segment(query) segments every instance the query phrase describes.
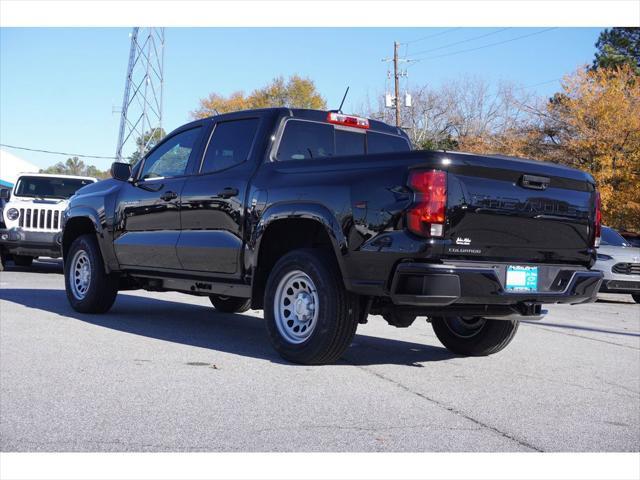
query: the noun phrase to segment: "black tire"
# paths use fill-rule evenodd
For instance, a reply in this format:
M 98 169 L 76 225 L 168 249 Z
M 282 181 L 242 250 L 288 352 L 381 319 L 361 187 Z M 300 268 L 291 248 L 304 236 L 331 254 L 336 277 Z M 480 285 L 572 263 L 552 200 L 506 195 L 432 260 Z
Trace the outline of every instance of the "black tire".
M 336 262 L 332 255 L 324 251 L 315 249 L 299 249 L 291 252 L 282 257 L 272 269 L 267 280 L 264 302 L 264 315 L 270 340 L 274 347 L 283 358 L 291 362 L 311 365 L 316 364 L 329 364 L 338 360 L 351 343 L 357 329 L 359 306 L 357 296 L 346 291 Z M 281 305 L 276 297 L 278 287 L 283 285 L 288 277 L 300 271 L 311 280 L 310 290 L 317 298 L 317 312 L 310 322 L 316 322 L 313 327 L 309 324 L 309 337 L 299 343 L 293 343 L 279 330 L 286 328 L 282 320 L 276 319 L 276 305 Z
M 29 267 L 31 266 L 34 259 L 34 257 L 23 255 L 13 255 L 13 259 L 14 263 L 16 266 L 25 267 Z
M 476 317 L 472 319 L 459 317 L 433 317 L 431 321 L 435 334 L 444 346 L 450 351 L 457 354 L 467 356 L 484 356 L 494 354 L 505 348 L 514 337 L 519 325 L 518 320 L 495 320 Z
M 251 299 L 237 297 L 214 295 L 209 296 L 209 297 L 212 304 L 216 310 L 227 313 L 241 313 L 250 309 L 251 303 Z
M 640 293 L 636 294 L 632 294 L 632 296 L 633 300 L 637 303 L 640 303 Z
M 75 239 L 71 245 L 64 262 L 65 285 L 67 297 L 74 310 L 83 313 L 106 313 L 114 303 L 118 290 L 118 277 L 113 274 L 106 274 L 100 250 L 94 234 L 85 234 Z M 71 287 L 72 275 L 75 280 L 75 273 L 71 271 L 75 269 L 76 255 L 81 255 L 81 251 L 85 254 L 90 270 L 90 277 L 84 295 L 77 294 L 75 289 Z
M 0 248 L 0 272 L 3 271 L 4 271 L 5 264 L 7 259 L 6 260 L 6 255 L 3 250 L 1 246 Z

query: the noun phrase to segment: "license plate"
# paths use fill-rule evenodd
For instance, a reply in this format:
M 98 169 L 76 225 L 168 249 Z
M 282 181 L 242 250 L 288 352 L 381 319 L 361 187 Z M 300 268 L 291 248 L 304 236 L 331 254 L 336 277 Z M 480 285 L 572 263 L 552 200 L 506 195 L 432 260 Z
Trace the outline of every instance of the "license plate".
M 511 291 L 526 291 L 524 292 L 535 291 L 538 289 L 538 267 L 530 266 L 517 266 L 511 265 L 507 267 L 506 278 L 506 290 Z

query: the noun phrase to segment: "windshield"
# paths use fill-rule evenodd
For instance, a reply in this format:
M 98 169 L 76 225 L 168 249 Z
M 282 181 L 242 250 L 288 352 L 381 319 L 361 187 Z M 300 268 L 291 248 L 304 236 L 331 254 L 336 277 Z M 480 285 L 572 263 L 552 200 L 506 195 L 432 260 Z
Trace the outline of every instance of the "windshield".
M 14 195 L 20 197 L 52 198 L 65 199 L 69 198 L 79 189 L 94 182 L 88 179 L 57 178 L 55 177 L 21 177 L 18 182 L 14 191 Z
M 614 246 L 627 247 L 631 246 L 621 235 L 614 230 L 607 227 L 603 227 L 601 237 L 601 245 L 607 245 Z

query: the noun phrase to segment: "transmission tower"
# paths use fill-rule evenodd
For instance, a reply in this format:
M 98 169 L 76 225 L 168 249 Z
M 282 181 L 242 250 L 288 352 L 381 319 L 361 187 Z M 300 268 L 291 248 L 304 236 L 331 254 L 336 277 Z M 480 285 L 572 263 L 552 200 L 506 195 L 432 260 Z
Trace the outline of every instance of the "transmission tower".
M 142 156 L 147 150 L 150 143 L 158 140 L 157 134 L 161 131 L 162 125 L 163 91 L 163 62 L 165 38 L 164 33 L 164 28 L 146 28 L 134 27 L 130 35 L 131 41 L 128 66 L 122 107 L 116 156 L 118 161 L 122 161 L 123 153 L 136 151 Z M 136 144 L 138 138 L 143 140 Z M 150 134 L 145 137 L 146 132 Z

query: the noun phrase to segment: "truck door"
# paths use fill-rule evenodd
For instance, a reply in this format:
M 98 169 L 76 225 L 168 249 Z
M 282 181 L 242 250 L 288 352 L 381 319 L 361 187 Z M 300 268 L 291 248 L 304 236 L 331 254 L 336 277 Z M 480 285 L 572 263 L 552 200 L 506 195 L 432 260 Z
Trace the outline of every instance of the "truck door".
M 163 141 L 142 160 L 143 164 L 136 172 L 134 181 L 123 185 L 116 203 L 116 219 L 114 231 L 114 249 L 119 262 L 124 266 L 177 269 L 181 268 L 176 253 L 176 246 L 180 229 L 180 196 L 185 182 L 187 169 L 190 158 L 197 157 L 203 127 L 197 127 L 181 131 Z
M 194 167 L 194 174 L 188 178 L 182 192 L 181 224 L 182 228 L 177 245 L 177 254 L 182 267 L 187 270 L 220 274 L 224 277 L 237 278 L 241 273 L 239 266 L 243 244 L 243 230 L 245 198 L 249 180 L 255 168 L 255 161 L 248 161 L 256 147 L 257 132 L 260 122 L 260 118 L 243 118 L 234 120 L 220 121 L 214 124 L 204 147 L 205 151 L 201 165 Z

